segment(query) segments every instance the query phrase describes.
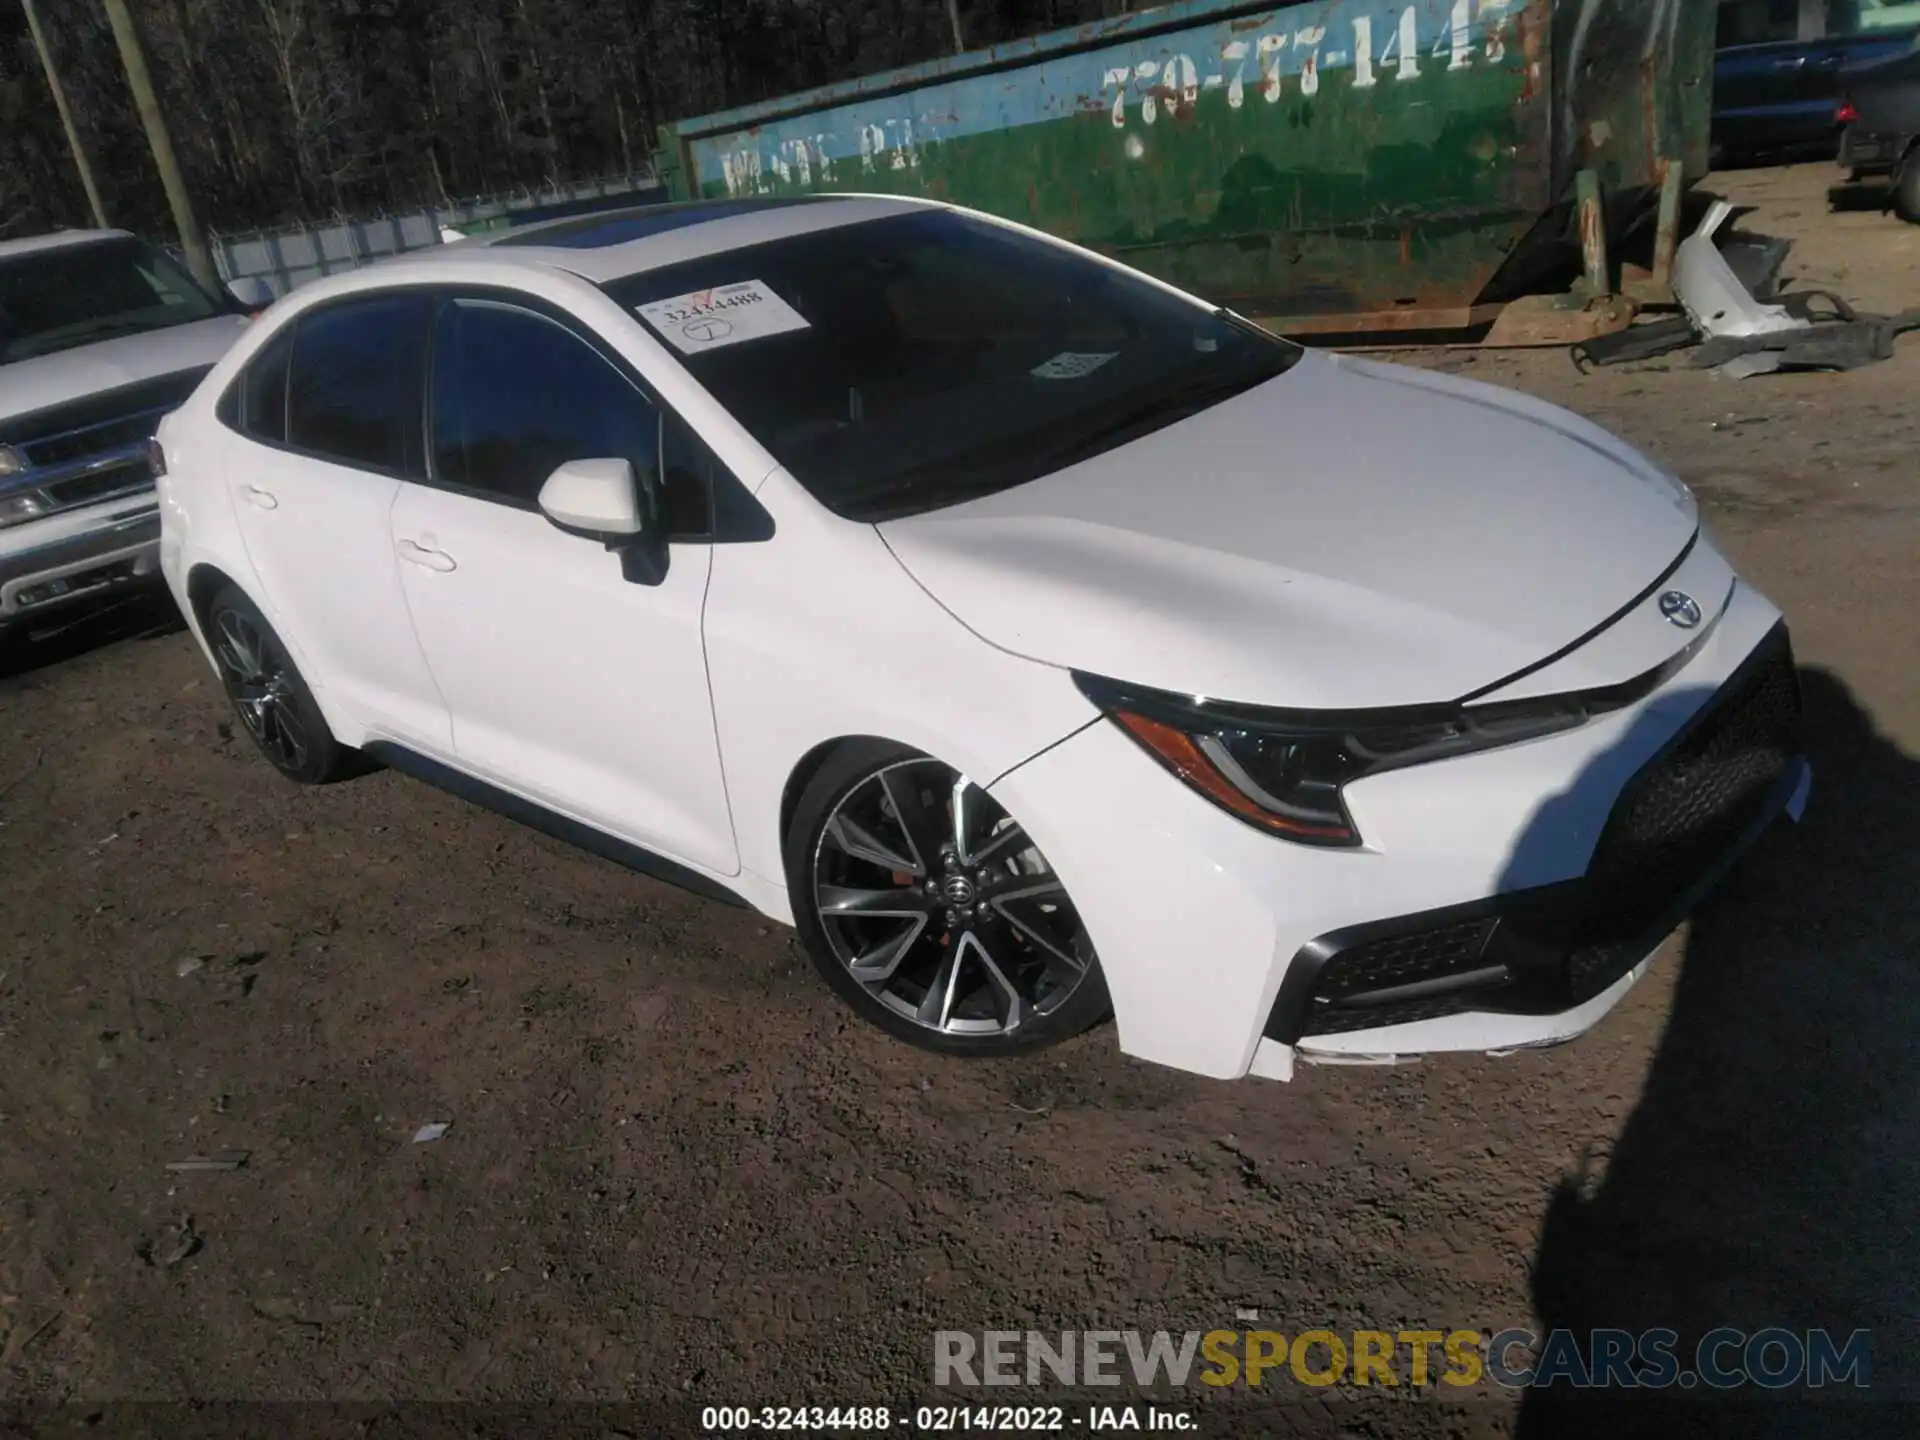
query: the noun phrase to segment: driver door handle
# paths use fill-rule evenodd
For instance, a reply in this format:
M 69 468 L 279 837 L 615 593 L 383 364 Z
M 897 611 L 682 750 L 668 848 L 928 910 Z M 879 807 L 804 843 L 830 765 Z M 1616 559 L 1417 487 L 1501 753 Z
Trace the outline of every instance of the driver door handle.
M 254 485 L 248 484 L 241 487 L 241 493 L 248 502 L 257 507 L 266 510 L 276 509 L 279 502 L 271 492 Z
M 402 559 L 440 573 L 447 573 L 456 569 L 456 563 L 451 556 L 440 550 L 421 545 L 409 539 L 400 539 L 396 544 Z

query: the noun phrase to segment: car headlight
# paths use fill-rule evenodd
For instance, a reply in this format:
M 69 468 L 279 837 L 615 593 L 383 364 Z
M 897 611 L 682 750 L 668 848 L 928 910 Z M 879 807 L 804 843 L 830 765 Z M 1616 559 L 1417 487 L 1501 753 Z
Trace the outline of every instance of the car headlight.
M 1222 809 L 1267 832 L 1306 844 L 1353 847 L 1362 841 L 1344 803 L 1343 788 L 1354 780 L 1387 770 L 1509 744 L 1576 727 L 1598 711 L 1625 701 L 1626 693 L 1551 698 L 1476 707 L 1443 706 L 1343 713 L 1265 710 L 1133 687 L 1076 672 L 1074 677 L 1082 692 L 1166 768 Z
M 35 491 L 26 491 L 6 496 L 0 496 L 0 529 L 38 518 L 46 513 L 46 506 L 41 496 Z
M 7 445 L 0 445 L 0 479 L 24 473 L 29 467 L 26 458 L 19 450 Z

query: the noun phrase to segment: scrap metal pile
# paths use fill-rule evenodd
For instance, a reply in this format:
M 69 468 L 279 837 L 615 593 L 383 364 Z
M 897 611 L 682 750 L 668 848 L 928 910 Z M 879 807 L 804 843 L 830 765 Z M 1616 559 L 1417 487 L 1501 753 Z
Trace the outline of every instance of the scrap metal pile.
M 1831 292 L 1812 290 L 1782 293 L 1779 276 L 1790 242 L 1767 237 L 1720 236 L 1734 209 L 1727 201 L 1715 201 L 1693 234 L 1679 245 L 1674 261 L 1672 287 L 1682 313 L 1646 322 L 1573 346 L 1576 365 L 1610 365 L 1692 349 L 1692 364 L 1736 378 L 1792 370 L 1848 370 L 1891 357 L 1899 334 L 1920 327 L 1920 308 L 1889 316 L 1863 314 Z

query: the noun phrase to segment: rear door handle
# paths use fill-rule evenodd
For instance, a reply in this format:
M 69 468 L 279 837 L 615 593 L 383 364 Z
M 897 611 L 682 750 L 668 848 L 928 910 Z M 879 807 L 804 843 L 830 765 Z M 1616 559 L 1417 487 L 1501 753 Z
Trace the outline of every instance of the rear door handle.
M 456 569 L 456 563 L 451 556 L 442 551 L 421 545 L 409 539 L 400 539 L 396 544 L 402 559 L 440 573 L 450 572 Z
M 248 502 L 261 509 L 272 510 L 278 507 L 278 500 L 271 492 L 254 485 L 249 484 L 241 487 L 241 492 Z

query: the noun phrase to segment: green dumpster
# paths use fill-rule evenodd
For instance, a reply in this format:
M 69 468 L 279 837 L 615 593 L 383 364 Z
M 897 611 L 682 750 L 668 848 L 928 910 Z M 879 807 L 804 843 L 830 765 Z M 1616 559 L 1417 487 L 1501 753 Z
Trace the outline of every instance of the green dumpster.
M 1090 25 L 663 126 L 659 163 L 675 199 L 833 191 L 911 193 L 969 205 L 1085 244 L 1282 329 L 1316 331 L 1445 328 L 1487 320 L 1504 300 L 1568 282 L 1579 267 L 1579 234 L 1570 209 L 1579 171 L 1597 178 L 1607 230 L 1618 234 L 1649 217 L 1670 161 L 1688 182 L 1705 171 L 1715 8 L 1703 0 L 1337 0 L 1275 7 L 1236 0 L 1185 0 Z

